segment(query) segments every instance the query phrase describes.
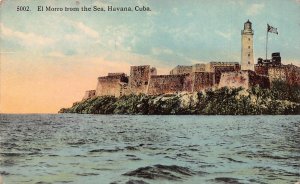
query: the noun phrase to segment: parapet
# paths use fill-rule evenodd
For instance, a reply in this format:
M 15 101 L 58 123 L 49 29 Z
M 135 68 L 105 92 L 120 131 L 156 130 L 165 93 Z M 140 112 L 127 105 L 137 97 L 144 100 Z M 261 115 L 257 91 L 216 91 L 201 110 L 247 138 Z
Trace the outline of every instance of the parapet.
M 222 87 L 237 88 L 241 87 L 245 89 L 248 89 L 253 86 L 258 85 L 263 88 L 269 88 L 270 86 L 269 78 L 265 76 L 259 75 L 257 75 L 254 71 L 248 70 L 242 70 L 244 71 L 240 71 L 228 72 L 222 73 L 219 85 L 217 86 L 220 88 Z
M 157 95 L 162 94 L 175 93 L 179 92 L 184 91 L 184 86 L 186 78 L 186 76 L 189 76 L 189 74 L 184 74 L 180 75 L 159 75 L 151 76 L 150 79 L 147 93 L 150 95 Z
M 108 76 L 126 76 L 126 74 L 124 73 L 108 73 Z
M 105 81 L 109 82 L 110 81 L 119 80 L 121 82 L 128 83 L 128 76 L 127 78 L 126 74 L 122 73 L 118 74 L 114 73 L 109 73 L 108 76 L 106 76 L 98 77 L 98 81 Z
M 177 75 L 191 73 L 192 71 L 192 66 L 179 65 L 177 66 L 170 71 L 170 75 Z

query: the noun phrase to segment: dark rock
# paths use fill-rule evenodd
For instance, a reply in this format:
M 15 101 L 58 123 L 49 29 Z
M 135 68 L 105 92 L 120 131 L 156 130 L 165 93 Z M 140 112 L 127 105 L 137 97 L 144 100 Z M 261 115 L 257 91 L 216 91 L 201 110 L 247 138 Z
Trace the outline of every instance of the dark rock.
M 113 152 L 124 151 L 121 149 L 118 148 L 114 149 L 99 149 L 88 151 L 91 153 L 96 153 L 109 152 L 109 153 Z
M 130 180 L 125 183 L 126 184 L 150 184 L 142 180 Z
M 220 182 L 228 184 L 242 184 L 238 181 L 239 180 L 235 178 L 223 177 L 219 177 L 214 179 L 216 182 Z
M 155 166 L 151 166 L 143 167 L 139 168 L 133 171 L 128 172 L 122 175 L 129 176 L 133 176 L 148 179 L 160 179 L 175 180 L 179 180 L 184 178 L 182 177 L 191 176 L 195 174 L 196 173 L 188 169 L 189 168 L 173 165 L 169 166 L 165 165 L 153 165 Z
M 5 171 L 0 171 L 0 175 L 5 176 L 9 175 L 11 174 Z

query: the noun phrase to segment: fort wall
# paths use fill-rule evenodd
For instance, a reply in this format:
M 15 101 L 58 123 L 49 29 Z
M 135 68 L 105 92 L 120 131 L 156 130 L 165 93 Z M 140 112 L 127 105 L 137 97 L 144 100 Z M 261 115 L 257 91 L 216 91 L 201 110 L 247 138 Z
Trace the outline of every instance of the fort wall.
M 268 71 L 269 67 L 267 66 L 259 65 L 255 65 L 255 72 L 259 75 L 263 75 L 267 76 L 268 75 Z
M 213 71 L 211 71 L 215 73 L 215 83 L 218 84 L 219 84 L 222 73 L 226 72 L 230 72 L 239 71 L 240 69 L 240 67 L 239 66 L 231 65 L 227 66 L 221 65 L 217 65 L 213 67 Z
M 205 65 L 207 65 L 206 68 L 206 72 L 215 72 L 215 69 L 218 68 L 234 68 L 234 71 L 239 71 L 241 67 L 239 63 L 237 62 L 210 62 Z
M 179 65 L 177 66 L 173 69 L 170 71 L 170 75 L 176 75 L 187 74 L 192 72 L 192 68 L 194 67 L 190 66 L 187 66 Z
M 193 83 L 191 92 L 199 92 L 205 89 L 211 88 L 213 87 L 215 83 L 214 78 L 215 80 L 215 74 L 211 72 L 195 72 L 197 73 L 192 73 L 191 75 L 193 79 Z
M 149 80 L 151 75 L 150 66 L 148 65 L 144 65 L 146 66 L 131 66 L 130 73 L 129 84 L 129 88 L 130 88 L 132 93 L 136 94 L 145 93 L 147 92 Z M 156 70 L 152 72 L 155 73 L 156 71 Z
M 235 88 L 242 87 L 246 89 L 248 89 L 253 86 L 258 85 L 263 88 L 267 88 L 271 86 L 270 85 L 269 78 L 265 76 L 257 75 L 254 71 L 246 70 L 247 71 L 230 72 L 222 73 L 219 85 L 218 86 L 219 88 L 224 87 Z
M 141 66 L 131 66 L 130 77 L 129 77 L 124 73 L 109 73 L 108 76 L 103 77 L 99 77 L 96 90 L 90 90 L 85 93 L 83 100 L 97 96 L 111 95 L 117 97 L 125 95 L 144 93 L 142 94 L 156 95 L 169 93 L 188 92 L 199 92 L 206 89 L 217 87 L 225 87 L 235 88 L 242 87 L 247 89 L 258 84 L 261 87 L 266 88 L 270 87 L 270 83 L 275 80 L 281 80 L 286 81 L 290 84 L 296 84 L 300 85 L 300 68 L 293 65 L 261 65 L 257 64 L 255 67 L 255 71 L 245 70 L 241 71 L 240 65 L 235 62 L 225 63 L 227 62 L 211 62 L 207 64 L 198 64 L 185 68 L 177 67 L 176 72 L 183 73 L 185 74 L 157 75 L 156 67 L 151 69 L 149 65 Z M 188 71 L 194 71 L 194 72 L 184 73 Z M 196 71 L 203 71 L 201 72 L 195 72 Z
M 206 64 L 205 64 L 197 63 L 199 64 L 195 64 L 192 66 L 192 70 L 193 74 L 195 72 L 205 72 L 206 70 Z
M 128 77 L 127 77 L 124 75 L 115 75 L 113 76 L 99 77 L 98 80 L 96 91 L 96 96 L 102 96 L 109 95 L 118 97 L 122 95 L 121 92 L 121 88 L 122 84 L 127 83 L 128 83 Z
M 300 71 L 299 67 L 292 65 L 284 65 L 272 66 L 260 65 L 256 65 L 255 68 L 255 72 L 258 74 L 266 76 L 269 76 L 270 83 L 272 83 L 272 81 L 279 80 L 285 81 L 292 85 L 295 84 L 300 84 Z
M 126 74 L 124 73 L 108 73 L 108 76 L 126 76 Z
M 184 74 L 182 75 L 161 75 L 151 76 L 150 78 L 148 92 L 149 95 L 154 95 L 170 93 L 175 93 L 183 91 L 184 87 L 185 79 L 186 81 L 186 76 L 190 74 Z
M 90 98 L 92 98 L 96 96 L 96 90 L 89 90 L 87 91 L 86 91 L 84 96 L 82 100 L 86 100 Z

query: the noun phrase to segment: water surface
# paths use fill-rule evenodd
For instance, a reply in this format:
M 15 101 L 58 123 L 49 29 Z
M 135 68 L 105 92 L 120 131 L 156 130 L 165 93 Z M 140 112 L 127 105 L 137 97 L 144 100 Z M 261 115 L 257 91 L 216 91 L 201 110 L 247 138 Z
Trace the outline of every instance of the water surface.
M 163 183 L 241 183 L 294 183 L 300 179 L 300 116 L 144 116 L 108 115 L 84 115 L 68 114 L 46 115 L 7 115 L 1 114 L 0 119 L 0 172 L 6 184 L 14 183 L 92 183 L 128 183 L 132 182 Z M 142 174 L 136 174 L 143 171 L 156 173 L 150 178 Z

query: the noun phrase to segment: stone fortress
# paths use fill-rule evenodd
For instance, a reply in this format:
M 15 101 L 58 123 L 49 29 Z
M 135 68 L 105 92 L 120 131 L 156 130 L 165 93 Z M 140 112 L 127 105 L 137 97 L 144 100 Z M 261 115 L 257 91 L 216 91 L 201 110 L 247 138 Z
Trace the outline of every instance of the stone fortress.
M 212 89 L 224 87 L 242 87 L 246 89 L 253 86 L 258 85 L 264 88 L 269 88 L 272 81 L 277 80 L 281 80 L 286 81 L 290 84 L 300 84 L 300 68 L 294 65 L 282 65 L 281 60 L 280 53 L 273 53 L 270 60 L 259 58 L 257 64 L 254 64 L 253 45 L 253 38 L 254 32 L 252 28 L 252 24 L 249 20 L 244 23 L 244 28 L 241 32 L 241 40 L 242 44 L 241 53 L 241 64 L 237 62 L 218 62 L 200 63 L 189 66 L 177 66 L 171 70 L 169 75 L 157 75 L 157 69 L 148 65 L 140 66 L 131 66 L 129 77 L 124 73 L 108 73 L 108 76 L 99 77 L 96 90 L 92 90 L 86 91 L 83 100 L 85 100 L 97 96 L 102 96 L 109 95 L 117 97 L 133 94 L 146 94 L 151 95 L 168 94 L 184 92 L 199 92 L 206 89 Z

